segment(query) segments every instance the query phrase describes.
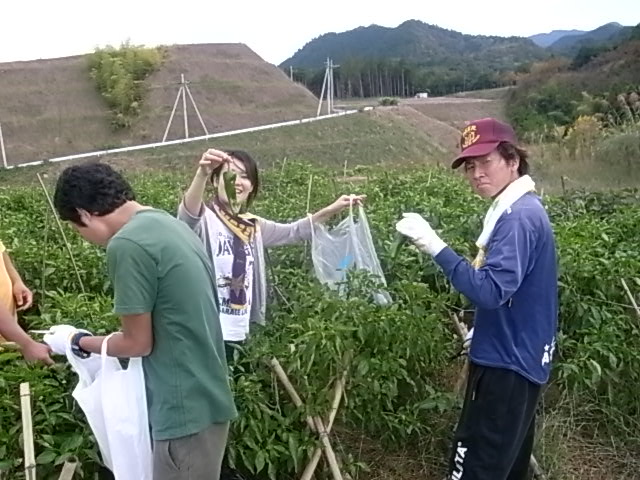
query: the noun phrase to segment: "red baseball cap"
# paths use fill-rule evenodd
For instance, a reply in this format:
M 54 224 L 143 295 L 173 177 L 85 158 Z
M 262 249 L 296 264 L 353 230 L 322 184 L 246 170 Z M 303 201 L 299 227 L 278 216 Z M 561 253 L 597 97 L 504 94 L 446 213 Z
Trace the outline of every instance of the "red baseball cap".
M 460 143 L 461 153 L 454 160 L 451 168 L 455 169 L 461 166 L 467 158 L 484 156 L 490 154 L 501 142 L 507 142 L 517 146 L 517 138 L 515 132 L 512 127 L 493 118 L 483 118 L 469 123 L 462 131 Z

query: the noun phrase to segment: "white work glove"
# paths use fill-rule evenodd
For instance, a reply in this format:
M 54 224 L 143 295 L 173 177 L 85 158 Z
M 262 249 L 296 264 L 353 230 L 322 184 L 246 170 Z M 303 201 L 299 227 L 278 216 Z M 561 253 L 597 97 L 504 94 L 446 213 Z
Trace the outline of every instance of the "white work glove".
M 43 341 L 50 346 L 53 353 L 61 355 L 65 355 L 69 344 L 73 336 L 81 330 L 69 325 L 57 325 L 50 328 L 48 333 L 43 336 Z
M 411 239 L 418 249 L 435 257 L 447 246 L 440 238 L 425 219 L 420 215 L 416 213 L 403 213 L 403 219 L 396 224 L 396 230 Z
M 463 343 L 463 349 L 467 352 L 470 348 L 472 339 L 474 331 L 474 330 L 473 326 L 467 333 L 465 336 Z

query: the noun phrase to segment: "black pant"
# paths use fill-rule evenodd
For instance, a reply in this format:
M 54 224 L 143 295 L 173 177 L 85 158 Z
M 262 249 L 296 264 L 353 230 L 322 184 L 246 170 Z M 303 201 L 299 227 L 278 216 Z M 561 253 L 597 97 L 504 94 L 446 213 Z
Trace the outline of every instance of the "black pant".
M 234 353 L 237 349 L 236 346 L 243 347 L 246 341 L 226 341 L 225 339 L 224 343 L 226 360 L 228 365 L 231 366 L 234 362 Z
M 535 414 L 541 388 L 514 371 L 498 368 L 485 367 L 470 363 L 469 377 L 461 416 L 454 437 L 447 479 L 456 480 L 524 480 L 528 478 L 530 456 L 533 448 L 535 429 Z

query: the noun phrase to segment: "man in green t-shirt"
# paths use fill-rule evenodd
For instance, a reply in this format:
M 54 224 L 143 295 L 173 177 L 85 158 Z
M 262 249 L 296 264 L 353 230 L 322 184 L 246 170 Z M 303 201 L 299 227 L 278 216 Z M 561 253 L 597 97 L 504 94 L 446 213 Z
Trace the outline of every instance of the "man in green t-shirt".
M 107 267 L 114 291 L 115 313 L 120 316 L 123 331 L 109 340 L 108 355 L 118 357 L 143 357 L 154 458 L 154 480 L 218 479 L 230 422 L 237 415 L 229 384 L 216 295 L 211 265 L 199 239 L 186 225 L 164 212 L 139 204 L 130 186 L 122 176 L 106 164 L 91 163 L 69 167 L 63 171 L 57 182 L 54 202 L 61 219 L 68 221 L 88 241 L 106 247 Z M 99 352 L 104 337 L 96 337 L 69 326 L 57 326 L 46 339 L 54 352 L 61 353 L 70 341 L 73 352 L 82 357 Z

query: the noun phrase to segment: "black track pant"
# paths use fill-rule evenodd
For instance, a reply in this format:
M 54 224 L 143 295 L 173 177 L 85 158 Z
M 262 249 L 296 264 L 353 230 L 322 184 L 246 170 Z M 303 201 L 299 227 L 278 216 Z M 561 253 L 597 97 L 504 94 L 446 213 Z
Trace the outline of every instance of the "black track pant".
M 533 446 L 535 430 L 535 414 L 541 388 L 514 371 L 498 368 L 485 367 L 470 363 L 469 378 L 462 413 L 454 437 L 447 479 L 454 480 L 524 480 L 528 478 L 529 461 Z

